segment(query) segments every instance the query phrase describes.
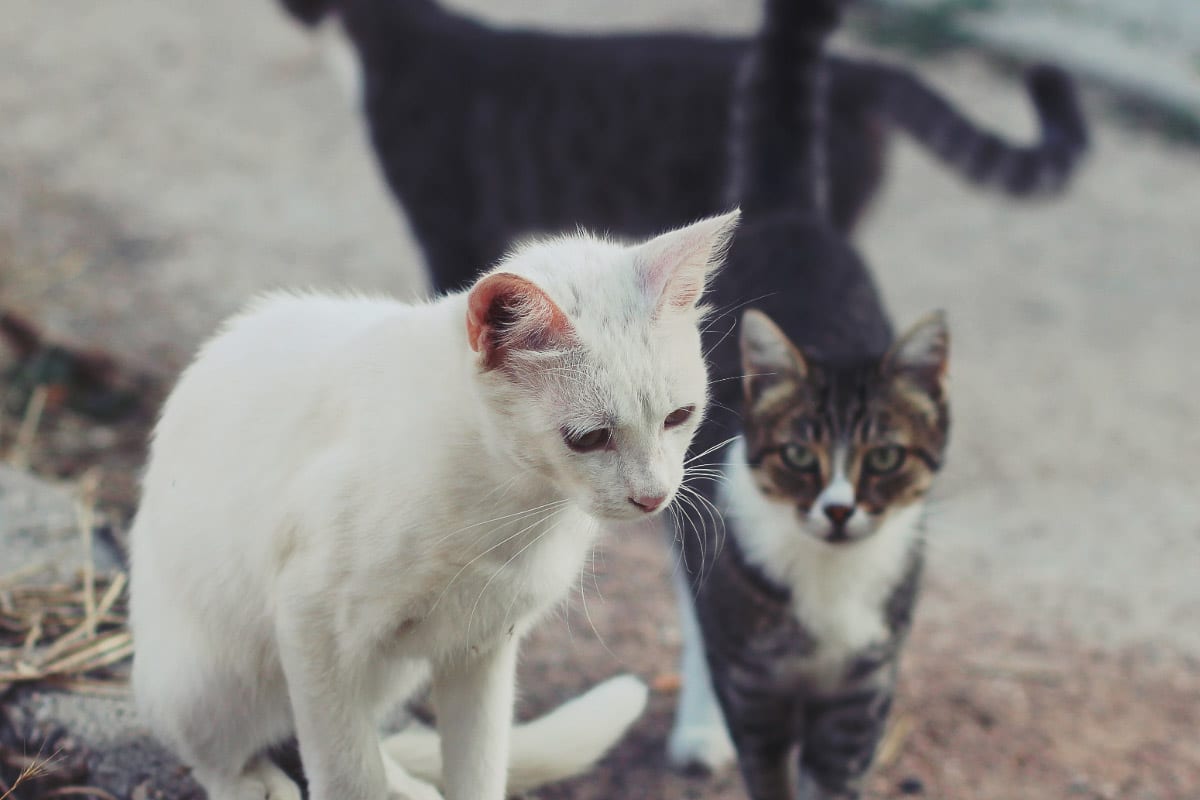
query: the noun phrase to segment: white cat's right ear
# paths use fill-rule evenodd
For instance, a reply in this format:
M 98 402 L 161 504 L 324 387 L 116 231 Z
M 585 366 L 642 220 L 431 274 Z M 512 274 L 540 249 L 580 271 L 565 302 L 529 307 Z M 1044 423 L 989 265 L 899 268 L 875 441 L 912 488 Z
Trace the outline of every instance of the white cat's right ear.
M 468 295 L 467 330 L 469 344 L 481 357 L 481 365 L 488 370 L 501 366 L 510 353 L 520 350 L 552 350 L 567 344 L 574 334 L 570 321 L 549 296 L 533 282 L 511 273 L 499 272 L 484 277 L 473 286 Z
M 661 235 L 640 246 L 636 254 L 636 262 L 641 284 L 656 315 L 665 309 L 687 310 L 695 307 L 709 279 L 722 264 L 740 217 L 740 209 L 726 214 L 702 220 L 691 225 Z
M 808 369 L 804 357 L 778 326 L 764 313 L 756 309 L 748 309 L 741 319 L 740 342 L 743 390 L 746 401 L 752 401 L 761 396 L 768 388 L 783 382 L 790 382 L 806 377 Z

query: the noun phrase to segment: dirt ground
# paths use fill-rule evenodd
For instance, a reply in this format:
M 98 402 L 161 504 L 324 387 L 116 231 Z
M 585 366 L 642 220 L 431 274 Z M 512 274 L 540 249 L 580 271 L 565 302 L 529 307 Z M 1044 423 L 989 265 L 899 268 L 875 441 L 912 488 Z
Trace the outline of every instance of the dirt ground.
M 1147 800 L 1200 800 L 1200 498 L 1200 371 L 1196 218 L 1200 204 L 1200 153 L 1113 118 L 1098 93 L 1087 98 L 1097 131 L 1092 157 L 1069 195 L 1050 203 L 1015 205 L 966 188 L 908 144 L 897 147 L 889 184 L 861 239 L 899 324 L 931 307 L 947 308 L 953 329 L 954 443 L 929 521 L 931 574 L 905 664 L 900 701 L 873 793 L 878 797 Z M 353 111 L 309 42 L 262 0 L 122 0 L 104 4 L 24 3 L 5 10 L 0 47 L 0 299 L 43 321 L 57 335 L 107 348 L 137 367 L 169 378 L 215 322 L 260 288 L 283 284 L 348 285 L 412 296 L 424 285 L 411 243 L 377 177 Z M 542 798 L 731 798 L 743 796 L 735 775 L 687 779 L 668 773 L 663 755 L 678 643 L 662 541 L 628 537 L 605 543 L 580 598 L 533 636 L 524 656 L 522 712 L 541 710 L 616 672 L 631 670 L 657 684 L 649 714 L 594 775 L 539 793 Z M 745 30 L 755 9 L 721 0 L 657 0 L 615 8 L 598 0 L 462 0 L 495 18 L 581 27 L 683 25 Z M 70 477 L 92 462 L 104 464 L 110 500 L 128 499 L 141 429 L 83 426 L 69 416 L 45 424 L 34 466 Z M 968 54 L 917 65 L 921 72 L 982 119 L 1016 136 L 1032 126 L 1016 81 Z M 0 430 L 0 447 L 16 435 L 11 418 Z

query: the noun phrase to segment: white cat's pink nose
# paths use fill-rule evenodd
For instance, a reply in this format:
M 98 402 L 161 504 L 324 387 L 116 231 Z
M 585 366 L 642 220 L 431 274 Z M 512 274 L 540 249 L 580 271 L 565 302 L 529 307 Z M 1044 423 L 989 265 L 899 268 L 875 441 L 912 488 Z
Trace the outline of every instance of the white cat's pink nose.
M 666 499 L 666 495 L 648 495 L 644 496 L 632 496 L 628 498 L 631 503 L 643 511 L 647 513 L 653 512 L 663 505 Z

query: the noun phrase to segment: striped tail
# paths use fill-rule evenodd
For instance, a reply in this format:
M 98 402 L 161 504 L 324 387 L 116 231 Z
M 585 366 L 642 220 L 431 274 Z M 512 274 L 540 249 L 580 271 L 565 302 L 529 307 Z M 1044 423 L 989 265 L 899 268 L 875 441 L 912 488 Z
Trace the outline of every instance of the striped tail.
M 1028 145 L 1015 144 L 979 127 L 918 79 L 904 71 L 881 64 L 871 64 L 875 72 L 877 105 L 886 117 L 922 144 L 934 155 L 972 183 L 996 188 L 1016 197 L 1053 193 L 1064 187 L 1087 151 L 1089 142 L 1087 127 L 1073 81 L 1067 73 L 1055 66 L 1039 65 L 1028 71 L 1026 83 L 1041 126 L 1038 142 Z
M 841 18 L 840 0 L 767 0 L 764 23 L 742 68 L 734 101 L 731 150 L 730 201 L 740 205 L 746 217 L 788 208 L 823 214 L 827 204 L 826 159 L 823 142 L 827 104 L 825 89 L 824 43 Z

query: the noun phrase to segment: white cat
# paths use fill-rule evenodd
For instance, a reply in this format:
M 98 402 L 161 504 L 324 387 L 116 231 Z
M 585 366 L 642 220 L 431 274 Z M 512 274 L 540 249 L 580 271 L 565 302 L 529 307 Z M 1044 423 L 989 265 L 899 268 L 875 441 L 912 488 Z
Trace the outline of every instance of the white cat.
M 629 247 L 580 235 L 528 244 L 466 291 L 420 306 L 379 299 L 271 294 L 226 325 L 183 374 L 156 429 L 140 509 L 131 536 L 135 695 L 147 722 L 190 765 L 212 800 L 293 800 L 297 787 L 262 755 L 262 750 L 295 732 L 313 800 L 426 800 L 440 795 L 381 753 L 375 714 L 409 695 L 431 676 L 445 767 L 442 784 L 448 800 L 499 800 L 505 792 L 518 640 L 567 593 L 605 520 L 645 518 L 670 504 L 682 479 L 684 454 L 707 403 L 697 302 L 736 225 L 736 211 Z M 645 698 L 627 684 L 616 692 L 618 719 Z M 592 752 L 609 729 L 570 731 L 582 751 Z

